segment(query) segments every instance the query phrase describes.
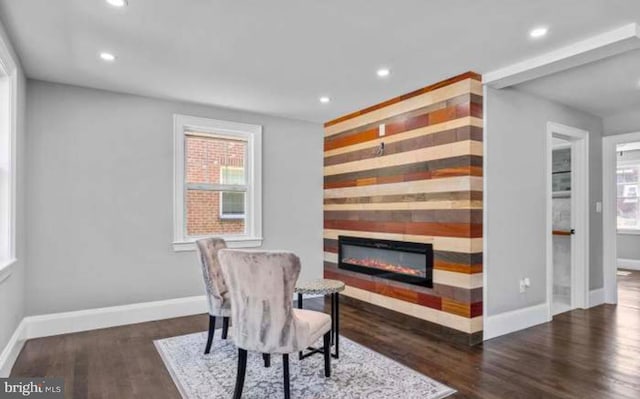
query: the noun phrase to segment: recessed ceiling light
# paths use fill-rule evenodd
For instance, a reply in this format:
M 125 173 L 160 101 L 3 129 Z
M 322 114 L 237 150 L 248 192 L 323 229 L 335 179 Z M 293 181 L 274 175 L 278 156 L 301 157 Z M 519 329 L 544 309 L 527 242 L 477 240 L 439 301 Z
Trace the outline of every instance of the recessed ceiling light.
M 319 101 L 324 104 L 326 104 L 330 102 L 331 101 L 330 97 L 326 96 L 323 96 L 319 98 Z
M 376 71 L 378 77 L 388 77 L 390 74 L 390 70 L 387 68 L 381 68 Z
M 127 6 L 127 0 L 106 0 L 107 3 L 115 7 L 122 7 Z
M 540 38 L 545 36 L 548 32 L 548 28 L 546 27 L 538 27 L 533 29 L 532 29 L 529 34 L 531 38 Z
M 99 55 L 102 60 L 109 62 L 113 62 L 116 58 L 113 54 L 106 52 L 101 52 L 100 55 Z

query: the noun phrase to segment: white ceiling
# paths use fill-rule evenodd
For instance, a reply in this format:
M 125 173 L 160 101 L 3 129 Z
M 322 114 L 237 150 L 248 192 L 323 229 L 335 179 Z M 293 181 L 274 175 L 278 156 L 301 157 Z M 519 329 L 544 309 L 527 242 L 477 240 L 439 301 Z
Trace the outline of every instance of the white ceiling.
M 520 89 L 538 96 L 544 97 L 602 117 L 610 116 L 640 107 L 640 50 L 634 50 L 629 52 L 599 61 L 541 78 L 515 86 Z
M 484 73 L 638 20 L 640 16 L 640 0 L 451 0 L 445 1 L 401 0 L 130 0 L 126 9 L 116 9 L 99 0 L 0 0 L 0 16 L 12 39 L 29 77 L 38 79 L 158 97 L 225 106 L 319 122 L 325 121 L 468 70 Z M 533 42 L 527 35 L 530 29 L 541 24 L 550 26 L 549 36 Z M 101 50 L 112 51 L 118 58 L 114 64 L 105 64 L 96 57 Z M 374 73 L 379 66 L 390 66 L 393 74 L 386 80 L 379 80 Z M 334 101 L 324 106 L 318 102 L 319 95 L 330 95 Z

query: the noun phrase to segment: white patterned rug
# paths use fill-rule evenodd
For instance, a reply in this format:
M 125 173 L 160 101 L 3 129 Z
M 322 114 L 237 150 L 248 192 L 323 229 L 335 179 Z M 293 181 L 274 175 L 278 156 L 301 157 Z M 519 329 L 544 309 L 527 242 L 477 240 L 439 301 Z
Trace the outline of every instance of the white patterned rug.
M 340 359 L 332 359 L 332 375 L 328 380 L 323 377 L 323 356 L 318 354 L 299 361 L 296 354 L 290 355 L 291 397 L 297 399 L 348 398 L 376 399 L 380 398 L 411 399 L 439 399 L 454 394 L 455 390 L 406 367 L 382 355 L 341 336 L 340 343 Z M 217 331 L 210 355 L 203 354 L 206 338 L 205 332 L 158 340 L 154 342 L 183 398 L 188 399 L 211 398 L 227 399 L 232 397 L 235 383 L 237 360 L 237 349 L 231 340 L 224 341 L 220 339 L 220 331 Z M 271 368 L 264 368 L 261 354 L 249 352 L 243 398 L 283 398 L 283 383 L 282 356 L 272 356 Z

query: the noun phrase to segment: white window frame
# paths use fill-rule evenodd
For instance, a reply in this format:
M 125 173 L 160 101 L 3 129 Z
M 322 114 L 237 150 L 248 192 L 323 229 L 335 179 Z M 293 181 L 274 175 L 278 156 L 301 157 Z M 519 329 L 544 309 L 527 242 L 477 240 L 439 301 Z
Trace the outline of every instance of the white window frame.
M 224 214 L 223 209 L 223 200 L 224 192 L 220 192 L 219 209 L 219 218 L 226 220 L 242 220 L 246 219 L 246 191 L 240 191 L 245 193 L 245 214 Z M 220 166 L 220 181 L 222 181 L 223 171 L 226 169 L 231 169 L 244 170 L 244 167 L 230 166 Z
M 262 177 L 261 173 L 262 157 L 262 126 L 250 124 L 175 114 L 174 119 L 174 233 L 173 250 L 178 251 L 190 251 L 196 249 L 195 240 L 212 235 L 194 236 L 187 236 L 186 231 L 186 211 L 185 196 L 186 192 L 185 175 L 185 132 L 196 132 L 215 137 L 222 137 L 246 141 L 247 145 L 246 173 L 247 183 L 247 190 L 245 196 L 245 234 L 239 235 L 222 235 L 230 248 L 258 247 L 262 245 Z
M 1 155 L 6 159 L 7 171 L 7 178 L 4 182 L 0 182 L 0 241 L 0 283 L 5 280 L 11 275 L 13 266 L 17 262 L 16 247 L 16 188 L 17 160 L 16 151 L 17 113 L 17 96 L 18 74 L 17 65 L 7 44 L 0 36 L 0 74 L 4 77 L 7 91 L 1 95 L 6 95 L 7 109 L 0 111 L 6 114 L 4 120 L 8 122 L 0 127 L 0 139 L 6 143 L 7 153 Z
M 640 235 L 640 228 L 631 228 L 627 227 L 623 228 L 619 228 L 617 224 L 617 215 L 616 217 L 616 230 L 618 234 L 631 235 Z M 616 177 L 617 179 L 617 170 L 622 167 L 629 166 L 640 166 L 640 160 L 624 160 L 620 161 L 617 161 L 616 166 Z M 617 194 L 617 188 L 618 184 L 616 179 L 616 204 L 618 199 Z M 640 202 L 640 195 L 639 197 L 638 197 Z M 616 212 L 617 210 L 617 204 L 616 206 Z

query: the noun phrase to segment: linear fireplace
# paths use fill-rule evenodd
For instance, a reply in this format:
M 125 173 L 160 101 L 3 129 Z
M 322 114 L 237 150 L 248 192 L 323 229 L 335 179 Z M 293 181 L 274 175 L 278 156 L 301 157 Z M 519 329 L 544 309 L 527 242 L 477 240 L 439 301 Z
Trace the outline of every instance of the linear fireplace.
M 343 236 L 339 236 L 338 257 L 338 267 L 344 269 L 388 279 L 421 286 L 433 287 L 432 273 L 433 267 L 433 248 L 431 244 L 363 238 Z

